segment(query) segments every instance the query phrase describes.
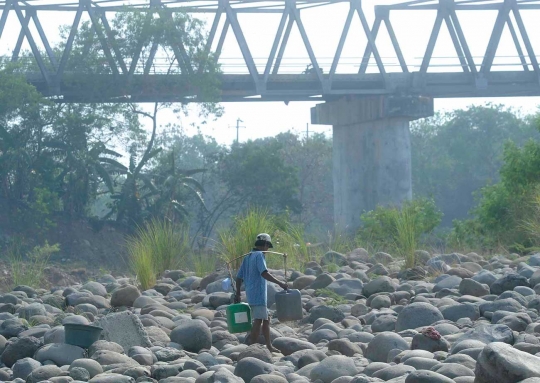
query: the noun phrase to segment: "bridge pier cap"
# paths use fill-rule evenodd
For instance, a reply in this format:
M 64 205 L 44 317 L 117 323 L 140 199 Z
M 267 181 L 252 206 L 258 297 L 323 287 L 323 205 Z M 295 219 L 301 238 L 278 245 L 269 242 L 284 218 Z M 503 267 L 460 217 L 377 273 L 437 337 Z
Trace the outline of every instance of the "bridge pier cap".
M 379 205 L 399 205 L 404 201 L 412 198 L 411 152 L 409 125 L 410 121 L 431 116 L 434 112 L 433 98 L 418 96 L 375 96 L 373 97 L 347 97 L 317 105 L 311 109 L 311 124 L 333 125 L 333 173 L 334 195 L 334 222 L 338 229 L 353 233 L 361 226 L 361 214 L 374 209 Z

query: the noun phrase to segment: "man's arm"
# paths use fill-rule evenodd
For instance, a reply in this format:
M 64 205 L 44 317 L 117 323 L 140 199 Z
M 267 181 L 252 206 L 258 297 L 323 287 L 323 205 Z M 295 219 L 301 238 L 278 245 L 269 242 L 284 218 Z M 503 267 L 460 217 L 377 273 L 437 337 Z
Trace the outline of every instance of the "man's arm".
M 277 279 L 266 270 L 260 275 L 263 277 L 263 278 L 270 282 L 277 284 L 283 289 L 287 290 L 288 288 L 288 286 L 286 282 L 282 282 Z
M 235 303 L 240 303 L 241 299 L 241 290 L 242 280 L 241 278 L 237 278 L 236 281 L 236 286 Z

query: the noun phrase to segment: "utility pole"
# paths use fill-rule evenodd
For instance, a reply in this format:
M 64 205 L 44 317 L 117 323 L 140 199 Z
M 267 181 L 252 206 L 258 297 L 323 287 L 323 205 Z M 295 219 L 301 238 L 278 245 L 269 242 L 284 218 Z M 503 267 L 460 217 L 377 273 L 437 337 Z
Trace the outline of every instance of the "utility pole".
M 240 126 L 240 123 L 244 121 L 239 118 L 238 117 L 236 124 L 237 125 L 233 128 L 236 128 L 237 132 L 236 142 L 239 143 L 239 130 L 242 128 L 247 128 L 244 126 Z
M 309 137 L 309 123 L 306 123 L 306 139 L 310 138 Z

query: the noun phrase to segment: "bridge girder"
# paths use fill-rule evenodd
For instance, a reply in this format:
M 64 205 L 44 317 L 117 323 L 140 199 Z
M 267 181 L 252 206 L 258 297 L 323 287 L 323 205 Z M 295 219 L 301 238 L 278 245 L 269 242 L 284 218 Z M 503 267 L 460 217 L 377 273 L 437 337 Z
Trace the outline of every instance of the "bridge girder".
M 522 17 L 522 12 L 540 9 L 540 0 L 418 0 L 375 7 L 375 20 L 369 26 L 360 0 L 134 0 L 128 8 L 118 0 L 0 0 L 0 49 L 4 43 L 3 32 L 9 15 L 14 14 L 22 27 L 11 56 L 11 61 L 20 61 L 23 41 L 28 41 L 35 70 L 27 70 L 27 77 L 44 95 L 69 102 L 128 101 L 174 101 L 189 102 L 204 101 L 196 85 L 201 78 L 208 75 L 205 61 L 216 41 L 215 57 L 219 58 L 225 38 L 231 31 L 241 51 L 246 73 L 241 75 L 224 72 L 219 75 L 222 101 L 264 101 L 327 100 L 349 95 L 364 96 L 383 94 L 418 94 L 434 97 L 539 96 L 540 92 L 540 70 L 536 54 L 540 47 L 534 47 Z M 201 60 L 189 56 L 181 39 L 167 48 L 172 51 L 178 70 L 173 76 L 155 70 L 159 58 L 154 55 L 142 60 L 139 50 L 129 57 L 125 56 L 108 20 L 117 12 L 131 12 L 135 10 L 152 14 L 159 10 L 160 14 L 171 15 L 181 12 L 214 14 Z M 303 10 L 338 3 L 348 4 L 349 9 L 328 74 L 323 72 L 301 17 Z M 436 11 L 436 17 L 419 70 L 413 70 L 403 54 L 400 43 L 405 37 L 397 36 L 392 26 L 391 13 L 397 11 Z M 264 71 L 258 69 L 237 16 L 244 13 L 280 14 L 281 18 L 269 55 L 265 59 Z M 73 52 L 73 43 L 78 33 L 83 15 L 89 19 L 102 50 L 103 66 L 98 73 L 91 68 L 83 72 L 71 71 L 69 65 Z M 486 25 L 492 32 L 480 64 L 475 61 L 456 11 L 479 11 L 484 10 L 498 11 L 494 25 Z M 345 41 L 349 35 L 354 17 L 360 20 L 362 35 L 367 42 L 357 74 L 342 74 L 337 71 Z M 280 70 L 291 31 L 295 25 L 298 29 L 312 69 L 303 74 L 281 74 Z M 69 35 L 61 50 L 51 45 L 39 21 L 51 11 L 75 13 Z M 448 29 L 460 68 L 459 72 L 430 72 L 434 49 L 443 25 Z M 506 25 L 510 31 L 520 62 L 520 71 L 494 71 L 493 64 Z M 377 38 L 382 27 L 388 31 L 400 72 L 390 72 L 381 58 L 377 44 Z M 368 73 L 368 64 L 374 60 L 377 73 Z

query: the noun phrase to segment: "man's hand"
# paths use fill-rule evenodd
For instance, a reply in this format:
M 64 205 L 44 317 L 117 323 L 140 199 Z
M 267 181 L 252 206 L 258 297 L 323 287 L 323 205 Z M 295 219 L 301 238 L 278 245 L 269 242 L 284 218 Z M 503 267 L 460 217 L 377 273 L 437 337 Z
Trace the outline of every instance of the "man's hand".
M 237 304 L 241 302 L 241 296 L 239 292 L 238 291 L 235 295 L 234 299 L 234 303 Z
M 279 282 L 279 285 L 282 289 L 287 290 L 288 290 L 288 284 L 285 282 Z

